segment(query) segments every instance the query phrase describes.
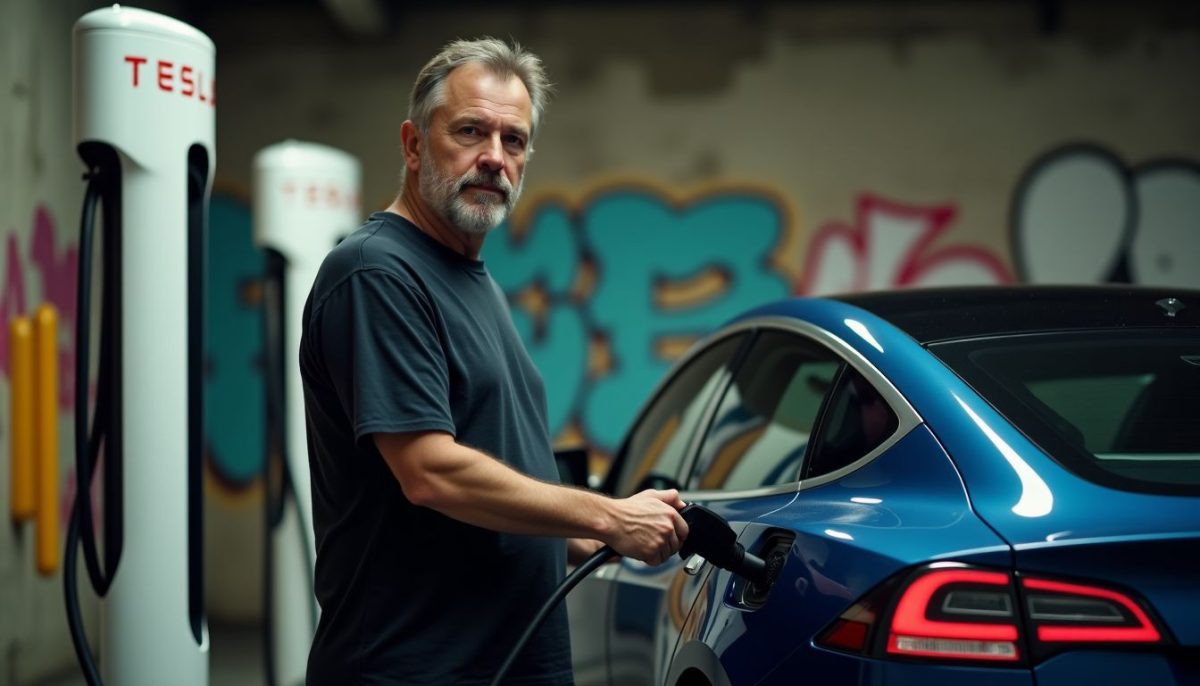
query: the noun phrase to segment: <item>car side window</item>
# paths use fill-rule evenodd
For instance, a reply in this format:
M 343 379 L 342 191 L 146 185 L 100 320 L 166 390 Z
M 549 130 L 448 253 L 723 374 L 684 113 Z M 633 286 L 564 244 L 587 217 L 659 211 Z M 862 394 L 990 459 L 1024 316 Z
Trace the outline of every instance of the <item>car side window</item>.
M 848 465 L 872 451 L 897 430 L 899 423 L 897 416 L 874 386 L 861 373 L 847 365 L 844 373 L 840 376 L 829 400 L 813 450 L 805 469 L 804 478 L 811 478 L 827 474 Z
M 727 369 L 744 338 L 743 334 L 723 339 L 700 353 L 672 378 L 642 416 L 630 435 L 620 464 L 614 494 L 620 497 L 627 496 L 644 487 L 672 487 L 676 485 L 682 461 L 691 439 L 697 430 L 709 401 L 728 377 Z
M 725 393 L 702 444 L 686 485 L 688 490 L 746 490 L 797 481 L 810 438 L 824 399 L 841 364 L 832 352 L 795 334 L 767 330 L 759 335 Z

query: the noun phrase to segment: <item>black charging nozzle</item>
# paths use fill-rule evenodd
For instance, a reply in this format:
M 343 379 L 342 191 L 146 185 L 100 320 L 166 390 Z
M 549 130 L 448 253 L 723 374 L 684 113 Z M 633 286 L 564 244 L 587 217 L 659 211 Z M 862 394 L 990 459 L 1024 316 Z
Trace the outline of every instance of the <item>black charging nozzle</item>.
M 696 553 L 715 566 L 743 577 L 756 585 L 769 586 L 778 572 L 778 565 L 771 564 L 748 552 L 737 540 L 734 532 L 722 517 L 704 506 L 693 503 L 686 506 L 679 512 L 689 526 L 688 535 L 679 551 L 680 558 L 685 560 Z

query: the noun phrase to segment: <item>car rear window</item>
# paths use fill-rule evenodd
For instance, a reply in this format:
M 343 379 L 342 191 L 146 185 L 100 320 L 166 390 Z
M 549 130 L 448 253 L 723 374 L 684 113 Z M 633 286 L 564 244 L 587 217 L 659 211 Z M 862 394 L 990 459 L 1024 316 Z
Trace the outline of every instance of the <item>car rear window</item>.
M 937 343 L 929 348 L 1055 460 L 1085 478 L 1129 491 L 1200 493 L 1200 329 L 1148 330 L 1144 329 L 1008 336 Z

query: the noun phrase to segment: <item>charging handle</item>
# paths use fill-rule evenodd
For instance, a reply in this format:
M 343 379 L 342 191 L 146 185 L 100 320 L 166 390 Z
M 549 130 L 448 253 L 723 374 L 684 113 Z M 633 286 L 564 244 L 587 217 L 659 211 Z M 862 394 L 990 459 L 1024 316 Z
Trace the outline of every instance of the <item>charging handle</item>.
M 680 558 L 686 560 L 693 555 L 699 555 L 717 567 L 731 572 L 747 579 L 756 585 L 769 587 L 777 574 L 779 565 L 769 565 L 762 559 L 750 553 L 737 541 L 734 532 L 722 517 L 704 506 L 694 503 L 686 506 L 679 512 L 689 526 L 688 535 L 679 551 Z

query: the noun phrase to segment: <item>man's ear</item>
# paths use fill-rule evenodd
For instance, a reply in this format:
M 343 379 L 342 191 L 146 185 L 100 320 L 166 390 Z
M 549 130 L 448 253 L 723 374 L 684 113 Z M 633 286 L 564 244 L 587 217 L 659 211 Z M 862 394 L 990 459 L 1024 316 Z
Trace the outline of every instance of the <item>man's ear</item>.
M 401 136 L 402 150 L 407 171 L 412 172 L 418 172 L 420 168 L 420 138 L 421 134 L 415 124 L 410 120 L 405 120 L 401 127 Z

